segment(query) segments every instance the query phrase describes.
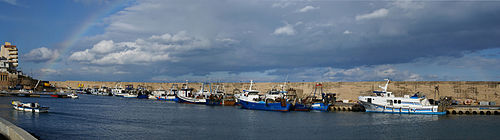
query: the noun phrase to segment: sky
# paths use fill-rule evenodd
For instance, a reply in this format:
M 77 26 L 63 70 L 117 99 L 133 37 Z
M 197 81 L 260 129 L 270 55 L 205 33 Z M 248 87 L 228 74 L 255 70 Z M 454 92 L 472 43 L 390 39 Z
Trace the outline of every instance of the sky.
M 25 73 L 38 79 L 56 81 L 74 80 L 97 81 L 176 82 L 185 80 L 196 81 L 217 81 L 236 82 L 253 80 L 259 82 L 268 82 L 289 81 L 298 82 L 343 81 L 380 81 L 386 78 L 398 81 L 499 81 L 500 77 L 500 1 L 496 0 L 483 1 L 479 0 L 393 0 L 376 1 L 372 0 L 192 0 L 59 0 L 43 1 L 21 0 L 0 0 L 0 42 L 11 42 L 19 48 L 19 68 Z

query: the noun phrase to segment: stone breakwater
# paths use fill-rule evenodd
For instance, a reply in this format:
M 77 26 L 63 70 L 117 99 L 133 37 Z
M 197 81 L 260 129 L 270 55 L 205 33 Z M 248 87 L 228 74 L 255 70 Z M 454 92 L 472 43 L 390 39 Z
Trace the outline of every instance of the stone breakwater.
M 2 118 L 0 118 L 0 138 L 2 138 L 1 134 L 2 135 L 12 140 L 36 140 L 36 138 L 21 128 L 13 124 Z
M 479 101 L 493 101 L 500 103 L 500 81 L 391 81 L 387 90 L 393 92 L 396 96 L 411 95 L 417 92 L 423 93 L 428 99 L 437 99 L 443 96 L 450 96 L 456 99 L 464 100 L 469 99 Z M 358 96 L 365 95 L 372 95 L 372 90 L 380 90 L 379 85 L 384 85 L 386 81 L 376 81 L 372 82 L 322 82 L 324 92 L 337 93 L 337 98 L 341 100 L 351 100 L 356 101 Z M 152 90 L 160 88 L 169 89 L 172 84 L 176 84 L 180 87 L 184 83 L 161 83 L 139 82 L 113 82 L 91 81 L 50 81 L 50 84 L 63 88 L 69 87 L 76 88 L 83 83 L 84 88 L 91 87 L 98 87 L 100 86 L 113 87 L 121 85 L 125 88 L 125 85 L 142 86 Z M 316 82 L 293 82 L 287 83 L 287 87 L 296 89 L 298 97 L 305 97 L 313 92 Z M 223 83 L 226 92 L 231 93 L 238 92 L 249 87 L 250 83 Z M 266 92 L 276 86 L 284 84 L 281 82 L 277 83 L 255 83 L 255 88 L 262 92 Z M 189 86 L 199 90 L 201 86 L 201 83 L 189 83 Z

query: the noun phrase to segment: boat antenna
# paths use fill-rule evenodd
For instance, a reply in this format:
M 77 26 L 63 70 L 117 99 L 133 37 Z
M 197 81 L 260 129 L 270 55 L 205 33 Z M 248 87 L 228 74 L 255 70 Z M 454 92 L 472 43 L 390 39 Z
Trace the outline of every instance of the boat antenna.
M 383 92 L 387 92 L 388 84 L 390 83 L 390 79 L 386 78 L 388 79 L 383 79 L 387 81 L 384 87 L 383 87 L 379 85 L 379 87 L 383 89 Z

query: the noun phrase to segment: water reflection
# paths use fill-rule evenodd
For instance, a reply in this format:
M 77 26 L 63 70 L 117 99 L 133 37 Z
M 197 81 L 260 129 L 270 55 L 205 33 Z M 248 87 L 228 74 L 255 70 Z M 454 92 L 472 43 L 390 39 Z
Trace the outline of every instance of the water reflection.
M 369 115 L 370 120 L 373 120 L 372 125 L 389 124 L 411 123 L 419 123 L 433 121 L 438 121 L 439 119 L 439 115 L 429 115 L 409 114 L 400 114 L 380 113 L 365 113 Z

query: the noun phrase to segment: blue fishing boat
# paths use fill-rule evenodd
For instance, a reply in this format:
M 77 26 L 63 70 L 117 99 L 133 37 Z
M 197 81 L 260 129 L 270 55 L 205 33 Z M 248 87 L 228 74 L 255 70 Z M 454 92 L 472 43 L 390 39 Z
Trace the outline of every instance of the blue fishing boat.
M 291 106 L 279 91 L 277 91 L 273 90 L 264 95 L 259 95 L 259 91 L 258 90 L 254 90 L 252 89 L 253 85 L 253 81 L 252 80 L 249 89 L 243 91 L 244 93 L 238 97 L 238 100 L 243 109 L 261 110 L 276 111 L 289 111 Z
M 295 104 L 294 109 L 296 111 L 307 111 L 311 110 L 324 111 L 328 111 L 328 107 L 332 105 L 334 105 L 334 103 L 336 99 L 336 93 L 324 93 L 323 90 L 322 86 L 324 86 L 320 83 L 315 84 L 315 88 L 313 94 L 310 96 L 309 96 L 302 100 L 296 100 L 299 101 Z M 321 97 L 319 100 L 316 96 L 316 95 L 317 92 L 321 93 Z
M 148 98 L 150 93 L 149 90 L 148 91 L 145 87 L 139 86 L 135 92 L 137 94 L 137 98 L 140 99 L 146 99 Z
M 206 100 L 206 104 L 209 105 L 223 105 L 224 101 L 224 95 L 225 95 L 223 86 L 220 84 L 216 84 L 214 88 L 214 90 L 213 91 L 211 86 L 210 89 L 210 93 L 207 99 Z
M 172 101 L 178 101 L 178 97 L 177 99 L 176 94 L 178 93 L 177 84 L 173 84 L 169 91 L 167 92 L 163 90 L 159 91 L 156 91 L 160 93 L 155 93 L 155 96 L 157 100 Z

